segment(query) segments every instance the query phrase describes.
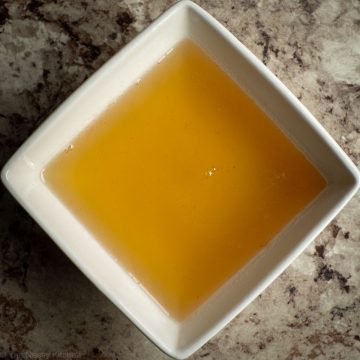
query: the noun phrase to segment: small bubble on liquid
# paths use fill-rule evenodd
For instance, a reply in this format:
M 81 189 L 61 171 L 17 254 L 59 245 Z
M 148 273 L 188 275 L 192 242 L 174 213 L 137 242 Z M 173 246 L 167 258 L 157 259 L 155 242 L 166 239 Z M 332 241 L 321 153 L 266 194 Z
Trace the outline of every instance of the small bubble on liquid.
M 206 175 L 210 177 L 214 176 L 216 171 L 217 171 L 216 167 L 213 167 L 207 171 L 206 174 Z
M 282 171 L 282 172 L 276 175 L 275 178 L 277 180 L 283 180 L 287 177 L 286 172 Z
M 140 78 L 136 80 L 136 85 L 139 85 L 141 81 L 141 78 Z
M 66 153 L 71 151 L 72 149 L 73 151 L 74 146 L 75 145 L 71 144 L 70 145 L 69 144 L 65 150 Z

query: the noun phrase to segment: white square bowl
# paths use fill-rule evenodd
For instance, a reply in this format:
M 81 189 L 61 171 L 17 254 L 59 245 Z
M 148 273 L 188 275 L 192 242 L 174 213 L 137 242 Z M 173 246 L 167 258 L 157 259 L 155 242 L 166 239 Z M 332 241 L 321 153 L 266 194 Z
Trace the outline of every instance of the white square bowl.
M 258 295 L 293 261 L 343 207 L 359 188 L 359 174 L 347 156 L 310 113 L 284 85 L 243 45 L 220 24 L 201 8 L 190 1 L 181 1 L 172 7 L 102 67 L 59 107 L 20 148 L 2 170 L 2 180 L 11 193 L 68 256 L 97 287 L 157 345 L 168 354 L 179 359 L 187 357 L 199 348 L 231 320 Z M 240 87 L 244 89 L 318 169 L 327 181 L 327 187 L 253 259 L 192 314 L 181 323 L 169 318 L 116 261 L 102 247 L 96 240 L 46 186 L 42 180 L 42 170 L 51 159 L 70 144 L 73 138 L 100 114 L 112 102 L 180 41 L 185 38 L 191 38 L 223 68 Z

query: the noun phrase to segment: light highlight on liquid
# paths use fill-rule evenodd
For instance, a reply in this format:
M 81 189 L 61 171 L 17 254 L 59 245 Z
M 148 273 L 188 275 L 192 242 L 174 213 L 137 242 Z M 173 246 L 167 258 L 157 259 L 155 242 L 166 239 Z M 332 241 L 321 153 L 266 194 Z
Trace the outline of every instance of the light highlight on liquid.
M 120 98 L 72 142 L 72 147 L 58 155 L 45 169 L 44 176 L 47 185 L 125 268 L 144 286 L 172 317 L 181 320 L 194 310 L 262 248 L 325 187 L 324 179 L 308 160 L 224 72 L 191 41 L 187 40 L 181 43 Z

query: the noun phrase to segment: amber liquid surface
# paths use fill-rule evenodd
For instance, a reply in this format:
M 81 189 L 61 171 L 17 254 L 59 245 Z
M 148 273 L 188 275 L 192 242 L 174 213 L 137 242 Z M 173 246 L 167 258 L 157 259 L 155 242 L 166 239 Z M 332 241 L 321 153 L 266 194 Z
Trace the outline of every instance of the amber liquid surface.
M 156 65 L 142 78 L 140 83 L 134 85 L 73 141 L 71 150 L 64 151 L 51 161 L 45 169 L 43 178 L 49 187 L 106 248 L 147 290 L 174 319 L 183 319 L 195 309 L 260 250 L 325 187 L 325 180 L 306 158 L 230 78 L 201 50 L 189 40 L 180 43 L 161 63 Z

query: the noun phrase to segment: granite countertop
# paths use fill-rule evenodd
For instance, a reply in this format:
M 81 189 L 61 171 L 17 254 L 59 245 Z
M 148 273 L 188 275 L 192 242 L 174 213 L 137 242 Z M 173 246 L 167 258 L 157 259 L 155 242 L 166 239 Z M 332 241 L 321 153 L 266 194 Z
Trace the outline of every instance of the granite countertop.
M 1 184 L 0 192 L 0 359 L 168 359 L 127 320 L 80 272 L 21 208 Z M 98 0 L 94 1 L 48 0 L 0 0 L 0 167 L 48 114 L 109 58 L 170 5 L 173 1 L 161 0 Z M 194 355 L 191 359 L 257 359 L 360 359 L 360 194 L 358 194 L 323 232 L 283 274 L 230 324 Z M 360 162 L 360 2 L 356 0 L 272 0 L 266 1 L 244 0 L 204 0 L 198 2 L 230 30 L 274 72 L 312 112 L 358 166 Z

